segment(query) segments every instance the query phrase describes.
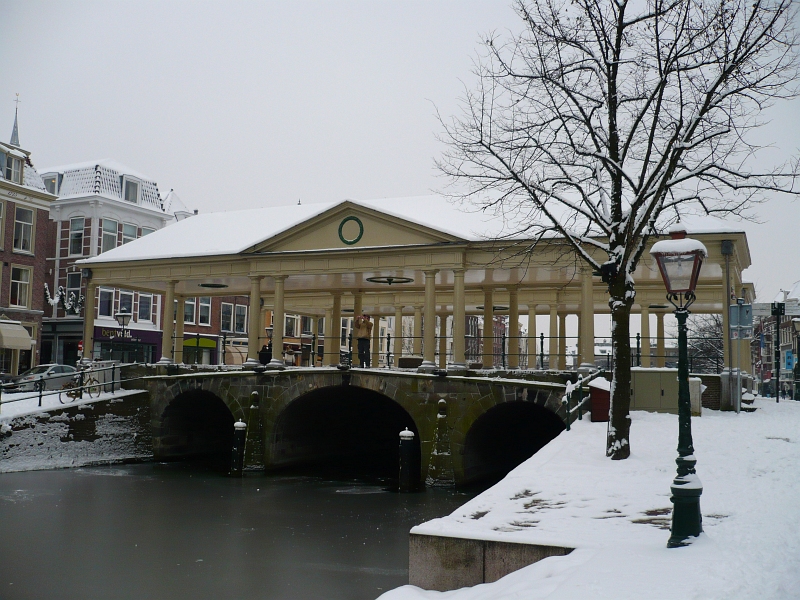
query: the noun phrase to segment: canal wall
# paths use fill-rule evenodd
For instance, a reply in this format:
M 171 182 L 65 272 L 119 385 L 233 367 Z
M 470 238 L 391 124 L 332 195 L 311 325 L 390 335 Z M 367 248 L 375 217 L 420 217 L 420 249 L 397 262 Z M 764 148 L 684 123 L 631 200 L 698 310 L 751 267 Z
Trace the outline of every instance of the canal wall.
M 409 537 L 409 584 L 428 590 L 447 591 L 496 581 L 512 572 L 551 556 L 563 556 L 572 552 L 573 548 L 498 541 L 419 534 L 411 533 Z
M 149 398 L 146 392 L 118 398 L 90 401 L 8 419 L 0 422 L 0 473 L 9 472 L 61 468 L 151 460 L 153 456 Z

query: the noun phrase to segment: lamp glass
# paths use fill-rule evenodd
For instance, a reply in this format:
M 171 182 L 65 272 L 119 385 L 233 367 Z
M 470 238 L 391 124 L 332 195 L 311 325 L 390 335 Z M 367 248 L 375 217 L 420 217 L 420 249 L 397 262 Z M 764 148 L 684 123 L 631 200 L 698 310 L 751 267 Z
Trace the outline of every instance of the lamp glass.
M 117 321 L 123 328 L 127 326 L 131 319 L 132 315 L 131 313 L 116 313 L 115 317 Z
M 698 252 L 690 252 L 686 253 L 660 254 L 656 256 L 665 284 L 669 293 L 674 294 L 687 292 L 691 292 L 695 289 L 702 261 L 702 255 Z
M 795 318 L 791 320 L 793 321 L 792 322 L 796 332 L 800 335 L 800 318 Z

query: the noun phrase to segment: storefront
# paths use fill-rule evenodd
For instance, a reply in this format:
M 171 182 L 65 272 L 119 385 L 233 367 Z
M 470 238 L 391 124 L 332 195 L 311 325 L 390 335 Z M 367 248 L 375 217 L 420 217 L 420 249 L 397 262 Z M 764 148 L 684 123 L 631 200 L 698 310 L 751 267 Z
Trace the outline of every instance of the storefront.
M 192 364 L 213 365 L 217 364 L 218 350 L 219 341 L 218 336 L 213 335 L 191 334 L 184 337 L 183 348 L 183 363 L 188 364 Z
M 24 371 L 31 367 L 31 359 L 33 342 L 29 329 L 25 327 L 18 321 L 0 319 L 0 373 L 14 375 Z
M 93 358 L 99 360 L 118 360 L 124 362 L 143 362 L 150 363 L 157 362 L 161 355 L 161 342 L 162 332 L 158 330 L 124 329 L 124 335 L 122 327 L 104 326 L 94 326 L 94 347 Z

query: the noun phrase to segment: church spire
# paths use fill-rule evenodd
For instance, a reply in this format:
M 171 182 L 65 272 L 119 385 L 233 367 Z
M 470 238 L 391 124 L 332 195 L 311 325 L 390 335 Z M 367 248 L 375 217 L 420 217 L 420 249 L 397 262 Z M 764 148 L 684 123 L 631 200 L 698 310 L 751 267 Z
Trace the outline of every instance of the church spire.
M 17 147 L 20 147 L 19 139 L 18 134 L 18 104 L 20 103 L 19 96 L 17 92 L 15 101 L 17 105 L 15 109 L 15 118 L 12 132 L 11 136 L 10 145 Z

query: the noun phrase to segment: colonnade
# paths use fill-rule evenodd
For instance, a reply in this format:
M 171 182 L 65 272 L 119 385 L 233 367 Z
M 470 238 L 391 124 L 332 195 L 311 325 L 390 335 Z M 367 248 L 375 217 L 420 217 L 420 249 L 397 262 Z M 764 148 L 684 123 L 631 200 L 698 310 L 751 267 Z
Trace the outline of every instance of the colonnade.
M 483 306 L 477 306 L 484 319 L 482 359 L 484 369 L 495 366 L 495 350 L 494 317 L 500 313 L 508 315 L 507 368 L 515 369 L 520 366 L 522 356 L 519 333 L 520 311 L 528 317 L 526 353 L 528 368 L 544 367 L 539 361 L 542 351 L 537 338 L 536 315 L 549 315 L 549 340 L 548 355 L 549 369 L 566 369 L 566 321 L 569 314 L 578 316 L 578 364 L 594 364 L 595 357 L 593 281 L 591 271 L 582 270 L 579 301 L 572 295 L 570 309 L 557 290 L 540 290 L 510 285 L 488 286 L 469 290 L 474 301 L 476 292 L 483 295 Z M 437 270 L 424 270 L 424 303 L 419 303 L 419 295 L 409 296 L 410 302 L 404 302 L 402 293 L 394 296 L 393 315 L 396 324 L 392 351 L 396 359 L 403 355 L 402 319 L 413 316 L 412 354 L 422 357 L 421 371 L 437 368 L 466 369 L 466 308 L 465 269 L 452 269 L 452 286 L 436 285 Z M 264 275 L 254 275 L 250 277 L 249 314 L 247 366 L 259 364 L 258 355 L 268 310 L 273 310 L 273 340 L 284 339 L 287 275 L 273 275 L 274 290 L 268 303 L 261 289 Z M 641 367 L 663 367 L 665 363 L 665 334 L 664 317 L 668 308 L 642 303 L 639 310 L 641 317 Z M 330 301 L 324 309 L 324 365 L 339 364 L 340 325 L 343 314 L 343 296 L 352 295 L 353 316 L 363 312 L 365 294 L 363 290 L 345 291 L 338 290 L 330 292 Z M 169 309 L 179 297 L 175 293 L 176 280 L 167 280 L 164 296 L 161 363 L 183 362 L 183 344 L 173 344 L 173 339 L 183 339 L 183 311 L 179 309 L 174 323 Z M 96 284 L 89 282 L 85 303 L 84 345 L 90 357 L 93 344 L 94 322 Z M 371 364 L 378 365 L 380 348 L 380 324 L 376 321 L 371 347 Z M 656 317 L 656 357 L 651 352 L 651 313 Z M 284 368 L 282 352 L 276 349 L 269 367 Z M 452 318 L 452 345 L 450 353 L 447 346 L 447 320 Z M 497 307 L 495 303 L 498 291 L 509 306 Z M 437 362 L 437 336 L 439 340 Z

